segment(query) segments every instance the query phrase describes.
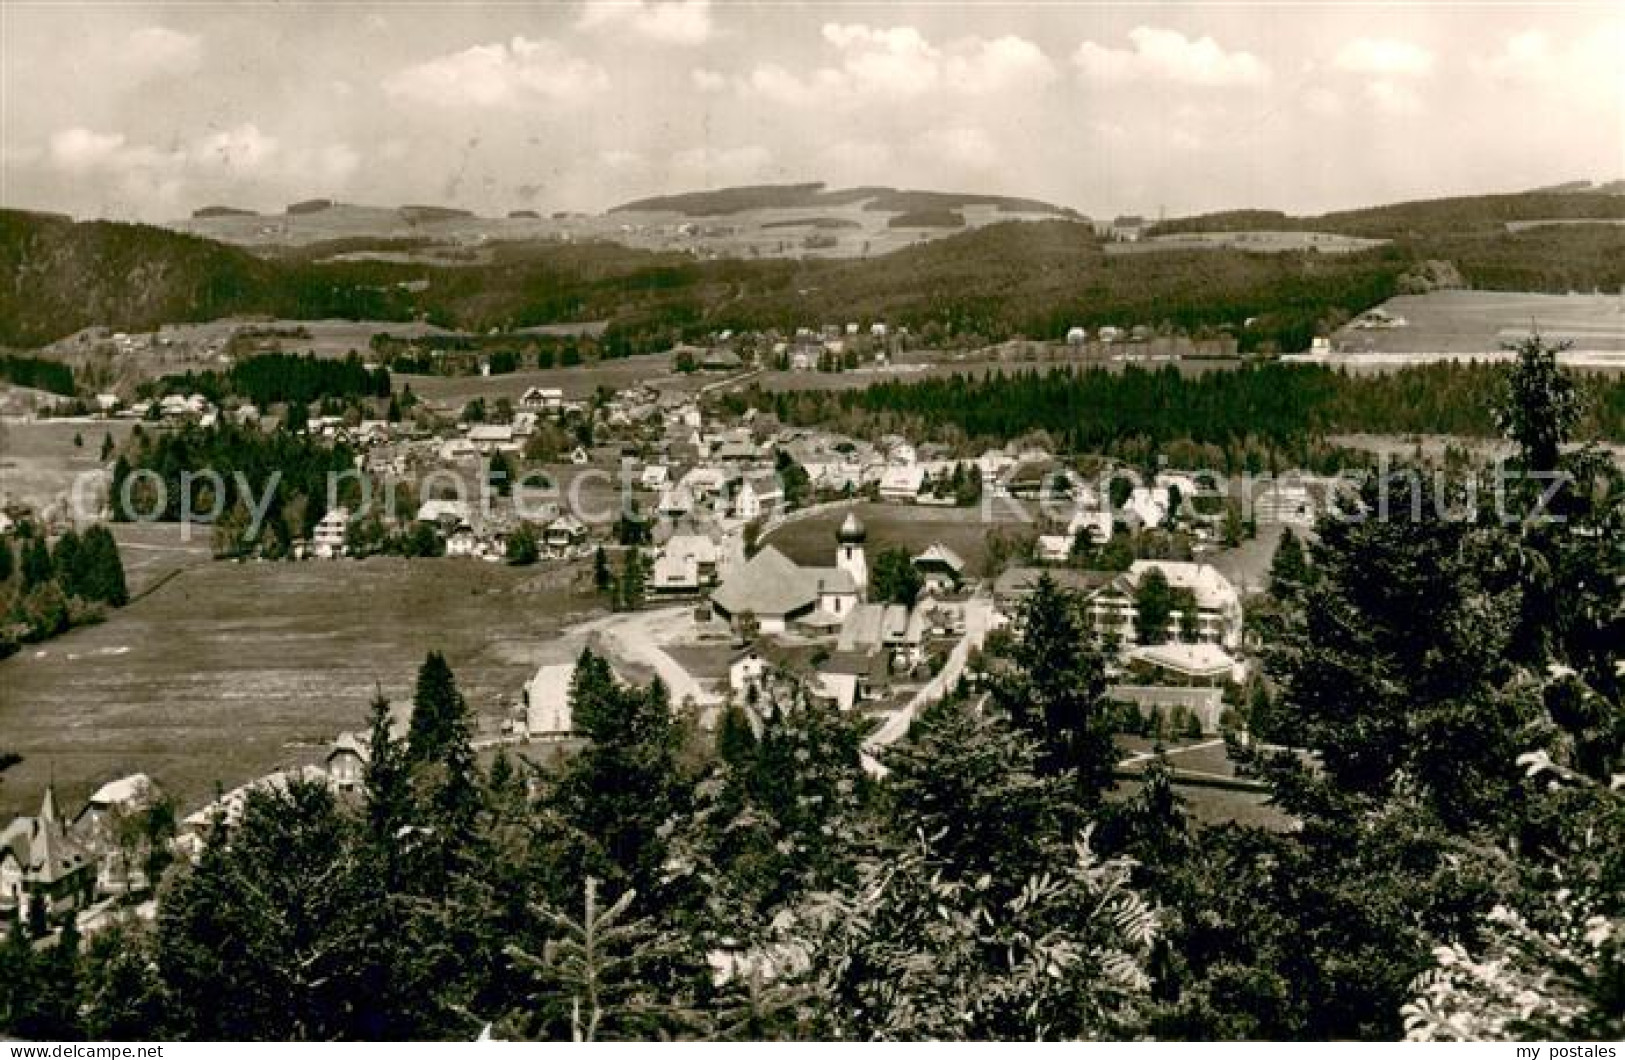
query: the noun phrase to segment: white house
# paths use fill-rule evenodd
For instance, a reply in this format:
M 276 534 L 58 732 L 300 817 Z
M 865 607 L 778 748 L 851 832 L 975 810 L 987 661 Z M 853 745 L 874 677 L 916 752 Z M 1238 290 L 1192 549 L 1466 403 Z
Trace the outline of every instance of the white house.
M 524 687 L 521 696 L 526 718 L 526 732 L 530 739 L 558 740 L 569 737 L 573 732 L 570 692 L 575 670 L 575 663 L 541 665 Z
M 1074 539 L 1071 535 L 1057 534 L 1046 534 L 1037 536 L 1035 543 L 1035 555 L 1040 561 L 1048 563 L 1059 563 L 1067 561 L 1071 555 Z
M 883 472 L 879 484 L 879 491 L 882 498 L 892 502 L 912 502 L 917 500 L 925 481 L 925 468 L 917 464 L 907 465 L 888 465 Z
M 1189 590 L 1197 606 L 1193 624 L 1197 642 L 1218 644 L 1231 652 L 1239 648 L 1242 635 L 1243 613 L 1240 595 L 1233 584 L 1215 567 L 1204 563 L 1138 559 L 1129 569 L 1092 595 L 1087 604 L 1091 622 L 1101 634 L 1115 636 L 1121 644 L 1131 647 L 1138 644 L 1136 593 L 1144 576 L 1152 570 L 1159 570 L 1172 588 Z M 1170 640 L 1178 640 L 1185 617 L 1176 611 L 1170 618 L 1167 633 Z
M 489 454 L 500 451 L 505 452 L 516 452 L 519 447 L 515 439 L 513 426 L 509 424 L 475 424 L 470 427 L 467 440 L 482 453 Z
M 562 409 L 564 398 L 562 389 L 554 388 L 529 387 L 520 398 L 520 407 L 530 411 L 556 413 Z
M 340 506 L 327 511 L 315 526 L 312 536 L 312 552 L 317 558 L 328 559 L 341 557 L 345 554 L 347 533 L 351 518 L 351 513 L 347 508 Z
M 720 550 L 716 542 L 704 534 L 675 534 L 664 543 L 655 561 L 649 588 L 656 593 L 692 593 L 715 584 L 718 573 Z
M 474 557 L 480 552 L 478 537 L 470 525 L 465 522 L 459 524 L 447 535 L 445 543 L 445 554 L 449 557 Z
M 1168 489 L 1161 487 L 1146 487 L 1140 486 L 1133 489 L 1130 496 L 1124 506 L 1126 512 L 1135 518 L 1146 528 L 1154 528 L 1160 526 L 1168 517 L 1171 499 Z
M 653 491 L 665 489 L 668 484 L 670 476 L 668 467 L 663 464 L 650 464 L 643 468 L 639 478 L 639 485 L 641 489 Z
M 747 648 L 732 659 L 729 665 L 729 687 L 736 696 L 746 697 L 753 688 L 760 692 L 770 667 L 767 661 L 753 648 Z
M 743 478 L 735 494 L 733 507 L 735 518 L 747 521 L 754 520 L 771 511 L 783 501 L 782 487 L 776 475 L 770 473 L 758 475 L 748 475 Z

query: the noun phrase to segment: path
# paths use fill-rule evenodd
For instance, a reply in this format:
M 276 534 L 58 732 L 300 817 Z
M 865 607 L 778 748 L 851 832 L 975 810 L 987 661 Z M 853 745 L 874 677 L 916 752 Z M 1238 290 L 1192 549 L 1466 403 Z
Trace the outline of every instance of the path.
M 661 642 L 680 624 L 689 620 L 690 608 L 678 607 L 613 615 L 591 621 L 567 631 L 570 635 L 600 635 L 609 653 L 627 662 L 653 670 L 666 685 L 674 707 L 691 698 L 698 706 L 710 706 L 721 702 L 720 697 L 707 690 L 661 647 Z
M 907 704 L 891 714 L 878 730 L 865 742 L 863 761 L 866 770 L 875 775 L 883 775 L 885 771 L 874 756 L 876 752 L 902 738 L 908 731 L 918 713 L 944 696 L 959 680 L 971 652 L 981 646 L 993 623 L 995 608 L 991 597 L 980 592 L 966 602 L 966 631 L 954 648 L 939 673 L 923 686 Z

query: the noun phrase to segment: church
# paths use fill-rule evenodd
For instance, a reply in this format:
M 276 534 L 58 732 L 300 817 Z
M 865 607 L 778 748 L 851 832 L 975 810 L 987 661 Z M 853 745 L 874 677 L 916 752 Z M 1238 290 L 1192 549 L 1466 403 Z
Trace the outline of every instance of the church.
M 838 629 L 863 599 L 869 582 L 865 553 L 866 531 L 854 513 L 849 513 L 837 531 L 834 567 L 802 567 L 772 546 L 764 547 L 713 591 L 710 598 L 713 610 L 720 617 L 733 622 L 750 615 L 762 634 L 781 634 L 798 625 L 816 633 Z

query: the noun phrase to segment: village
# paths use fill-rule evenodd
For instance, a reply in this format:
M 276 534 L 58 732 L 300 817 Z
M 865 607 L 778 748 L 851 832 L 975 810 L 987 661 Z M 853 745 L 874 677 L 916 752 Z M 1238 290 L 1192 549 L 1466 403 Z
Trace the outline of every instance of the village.
M 658 675 L 677 709 L 709 728 L 730 703 L 754 712 L 791 687 L 830 709 L 873 718 L 868 754 L 904 736 L 914 715 L 951 690 L 985 680 L 988 639 L 1010 636 L 1023 602 L 1044 577 L 1079 595 L 1108 655 L 1109 699 L 1123 711 L 1127 768 L 1162 740 L 1209 750 L 1235 731 L 1261 646 L 1245 622 L 1247 596 L 1261 591 L 1269 550 L 1244 539 L 1309 529 L 1330 485 L 1301 475 L 1241 496 L 1207 472 L 1161 468 L 1153 472 L 1052 451 L 1039 438 L 975 452 L 893 434 L 871 440 L 781 424 L 754 409 L 729 415 L 707 387 L 642 384 L 583 397 L 536 385 L 460 409 L 426 402 L 391 420 L 350 409 L 308 417 L 308 437 L 354 450 L 363 504 L 329 506 L 288 559 L 316 563 L 361 563 L 389 535 L 417 538 L 416 562 L 445 564 L 526 562 L 572 571 L 610 602 L 610 611 L 570 629 L 496 717 L 482 717 L 477 747 L 557 756 L 576 744 L 569 699 L 575 652 L 592 645 L 630 679 Z M 81 930 L 93 930 L 112 907 L 149 897 L 152 869 L 197 851 L 215 821 L 232 821 L 252 791 L 303 777 L 354 794 L 369 758 L 366 732 L 336 731 L 326 752 L 242 783 L 201 806 L 177 806 L 146 773 L 111 780 L 71 815 L 48 788 L 38 813 L 14 819 L 0 835 L 0 916 L 23 916 L 39 905 L 56 920 L 78 911 Z M 176 393 L 128 406 L 108 394 L 96 413 L 172 430 L 272 423 L 271 411 Z M 670 359 L 730 381 L 753 367 L 730 355 L 679 347 Z M 854 325 L 818 339 L 810 329 L 783 355 L 827 364 Z M 1229 769 L 1204 764 L 1184 779 L 1245 788 Z M 983 541 L 1010 538 L 995 556 Z M 883 324 L 863 331 L 881 340 Z

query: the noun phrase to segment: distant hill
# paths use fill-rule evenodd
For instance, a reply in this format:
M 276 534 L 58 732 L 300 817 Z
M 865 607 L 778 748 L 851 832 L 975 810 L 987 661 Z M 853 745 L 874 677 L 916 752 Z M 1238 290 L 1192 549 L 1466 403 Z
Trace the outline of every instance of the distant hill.
M 571 218 L 560 221 L 456 217 L 413 227 L 394 209 L 342 205 L 305 217 L 225 217 L 187 223 L 269 233 L 255 251 L 161 228 L 0 211 L 0 345 L 39 346 L 95 323 L 131 332 L 161 324 L 255 314 L 292 319 L 424 320 L 448 328 L 484 331 L 583 321 L 609 321 L 602 349 L 612 355 L 658 350 L 720 330 L 793 327 L 881 319 L 941 336 L 1060 337 L 1072 325 L 1167 326 L 1194 333 L 1234 335 L 1245 349 L 1302 349 L 1310 338 L 1432 275 L 1481 290 L 1523 291 L 1618 290 L 1625 284 L 1625 225 L 1582 222 L 1625 216 L 1625 199 L 1592 193 L 1541 193 L 1408 203 L 1306 219 L 1252 210 L 1189 221 L 1222 232 L 1263 225 L 1275 231 L 1338 231 L 1387 240 L 1379 246 L 1330 255 L 1308 246 L 1261 254 L 1241 245 L 1109 255 L 1089 223 L 1058 218 L 1007 221 L 986 203 L 945 208 L 938 197 L 891 200 L 966 218 L 965 229 L 890 229 L 891 214 L 865 210 L 878 192 L 865 188 L 862 201 L 800 213 L 804 230 L 761 226 L 797 218 L 767 211 L 749 224 Z M 708 251 L 726 240 L 806 249 L 749 256 Z M 875 241 L 873 251 L 824 256 L 817 245 L 834 240 Z M 1552 216 L 1580 220 L 1508 232 L 1507 220 Z M 574 225 L 569 238 L 538 236 L 554 224 Z M 826 228 L 819 219 L 856 221 L 861 229 Z M 299 240 L 276 241 L 284 227 L 303 231 Z M 457 238 L 479 246 L 452 256 Z M 508 237 L 481 241 L 479 233 L 499 230 Z M 388 219 L 387 239 L 370 234 Z M 827 194 L 804 186 L 796 195 Z
M 1001 196 L 925 191 L 911 191 L 875 186 L 830 190 L 821 182 L 797 184 L 747 186 L 654 197 L 626 203 L 611 209 L 610 214 L 633 212 L 671 212 L 693 217 L 725 216 L 755 210 L 788 209 L 815 209 L 862 204 L 865 210 L 896 213 L 935 209 L 949 210 L 972 206 L 987 206 L 1009 213 L 1024 213 L 1076 218 L 1076 211 L 1037 200 Z
M 405 311 L 399 297 L 359 267 L 318 272 L 281 267 L 237 248 L 152 226 L 99 221 L 83 222 L 47 215 L 0 209 L 0 274 L 13 279 L 0 286 L 0 345 L 37 346 L 97 323 L 123 330 L 150 330 L 165 322 L 209 320 L 251 311 L 311 319 L 328 316 L 402 315 Z
M 336 206 L 333 200 L 324 198 L 307 200 L 290 204 L 285 209 L 285 213 L 290 216 L 297 216 L 322 212 Z
M 1589 191 L 1545 191 L 1422 200 L 1298 218 L 1270 210 L 1236 210 L 1167 221 L 1152 227 L 1151 234 L 1259 230 L 1316 231 L 1372 238 L 1392 238 L 1500 233 L 1509 222 L 1556 220 L 1625 220 L 1625 196 Z
M 964 228 L 966 224 L 964 216 L 955 210 L 944 208 L 921 208 L 894 215 L 888 219 L 888 226 L 892 228 L 947 228 L 951 229 Z
M 205 219 L 221 217 L 258 217 L 257 211 L 222 205 L 211 205 L 194 210 L 191 216 L 195 219 Z
M 420 223 L 474 218 L 476 215 L 471 211 L 454 208 L 426 205 L 404 205 L 399 208 L 400 215 L 410 223 Z

